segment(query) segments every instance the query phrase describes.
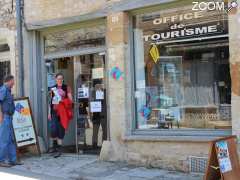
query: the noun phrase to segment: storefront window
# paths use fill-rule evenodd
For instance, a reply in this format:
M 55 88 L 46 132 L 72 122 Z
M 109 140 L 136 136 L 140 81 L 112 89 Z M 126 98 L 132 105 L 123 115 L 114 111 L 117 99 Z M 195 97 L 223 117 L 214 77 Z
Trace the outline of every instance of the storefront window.
M 225 11 L 192 11 L 191 6 L 178 9 L 170 9 L 172 10 L 137 15 L 133 17 L 134 36 L 135 72 L 135 82 L 136 116 L 137 118 L 136 129 L 203 129 L 231 129 L 231 83 L 229 65 L 228 21 L 228 17 Z
M 46 35 L 44 45 L 45 43 L 45 54 L 53 53 L 58 52 L 64 51 L 75 50 L 82 48 L 88 48 L 93 47 L 104 46 L 105 44 L 105 40 L 106 26 L 104 25 L 98 25 L 98 26 L 82 28 L 71 30 L 57 32 Z

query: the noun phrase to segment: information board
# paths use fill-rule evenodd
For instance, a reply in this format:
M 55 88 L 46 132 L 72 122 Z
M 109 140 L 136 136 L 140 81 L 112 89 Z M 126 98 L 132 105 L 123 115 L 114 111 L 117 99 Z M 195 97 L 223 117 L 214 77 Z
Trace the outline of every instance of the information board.
M 210 152 L 209 155 L 208 164 L 205 175 L 204 180 L 219 180 L 217 179 L 226 180 L 239 180 L 240 176 L 240 166 L 237 149 L 237 137 L 235 136 L 230 136 L 223 138 L 217 139 L 211 142 Z
M 15 108 L 16 108 L 14 113 L 13 116 L 13 126 L 15 138 L 16 143 L 17 147 L 23 147 L 25 146 L 37 144 L 37 139 L 36 135 L 34 122 L 32 117 L 32 113 L 29 101 L 30 100 L 26 97 L 27 98 L 22 98 L 16 99 L 14 100 Z

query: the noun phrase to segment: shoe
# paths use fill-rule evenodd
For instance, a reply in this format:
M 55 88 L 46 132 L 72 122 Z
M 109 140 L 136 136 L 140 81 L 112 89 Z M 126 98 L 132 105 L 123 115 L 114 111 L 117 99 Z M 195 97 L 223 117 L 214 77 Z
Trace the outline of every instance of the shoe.
M 0 167 L 5 167 L 9 168 L 13 166 L 13 165 L 3 162 L 0 162 Z
M 92 148 L 94 150 L 98 149 L 98 147 L 97 143 L 93 143 Z
M 60 144 L 57 149 L 57 151 L 54 155 L 54 158 L 57 158 L 61 156 L 62 154 L 62 146 Z
M 48 153 L 53 154 L 51 153 L 56 153 L 57 151 L 57 146 L 58 148 L 57 141 L 53 141 L 53 147 L 49 149 Z
M 23 163 L 19 161 L 15 161 L 17 162 L 11 162 L 8 164 L 12 166 L 23 165 Z
M 54 158 L 57 158 L 61 156 L 62 154 L 62 153 L 58 151 L 58 153 L 57 151 L 54 155 Z
M 58 152 L 57 151 L 57 149 L 56 148 L 52 148 L 47 152 L 51 154 Z

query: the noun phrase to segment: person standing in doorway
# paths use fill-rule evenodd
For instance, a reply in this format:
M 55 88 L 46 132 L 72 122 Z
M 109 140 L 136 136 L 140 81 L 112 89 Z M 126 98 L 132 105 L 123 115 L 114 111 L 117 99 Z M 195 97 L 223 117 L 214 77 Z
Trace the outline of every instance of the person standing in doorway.
M 11 75 L 9 75 L 4 78 L 4 85 L 0 87 L 0 139 L 0 166 L 3 167 L 10 167 L 16 165 L 22 165 L 22 163 L 18 162 L 17 159 L 16 150 L 16 146 L 14 142 L 14 135 L 12 123 L 12 117 L 15 111 L 15 107 L 13 97 L 11 93 L 11 89 L 13 88 L 14 84 L 14 77 Z M 6 160 L 10 161 L 8 162 L 10 163 L 6 163 Z
M 72 110 L 72 104 L 73 96 L 72 98 L 71 88 L 63 83 L 64 79 L 64 78 L 63 74 L 59 73 L 55 76 L 56 80 L 56 84 L 55 86 L 51 88 L 51 98 L 48 118 L 50 123 L 51 137 L 53 141 L 53 148 L 51 152 L 52 153 L 54 153 L 54 157 L 56 158 L 61 156 L 62 152 L 62 144 L 65 134 L 65 132 L 72 117 L 72 115 L 69 116 Z
M 107 140 L 107 121 L 106 114 L 107 116 L 106 107 L 106 94 L 102 86 L 102 84 L 96 84 L 93 92 L 92 97 L 93 99 L 90 101 L 101 102 L 101 112 L 93 112 L 92 114 L 93 132 L 92 141 L 93 145 L 93 149 L 97 149 L 98 147 L 98 135 L 100 126 L 101 124 L 102 130 L 102 141 Z

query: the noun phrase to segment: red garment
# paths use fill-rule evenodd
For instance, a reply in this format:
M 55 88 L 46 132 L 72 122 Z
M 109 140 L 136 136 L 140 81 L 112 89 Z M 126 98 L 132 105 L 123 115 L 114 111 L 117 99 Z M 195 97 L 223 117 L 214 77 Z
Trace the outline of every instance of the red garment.
M 60 120 L 60 121 L 62 125 L 65 129 L 65 131 L 68 127 L 73 117 L 72 102 L 69 98 L 66 98 L 64 99 L 58 104 L 56 108 L 57 112 L 58 116 L 59 114 Z

